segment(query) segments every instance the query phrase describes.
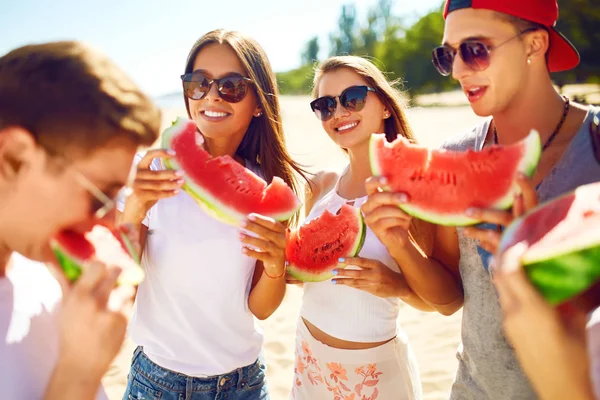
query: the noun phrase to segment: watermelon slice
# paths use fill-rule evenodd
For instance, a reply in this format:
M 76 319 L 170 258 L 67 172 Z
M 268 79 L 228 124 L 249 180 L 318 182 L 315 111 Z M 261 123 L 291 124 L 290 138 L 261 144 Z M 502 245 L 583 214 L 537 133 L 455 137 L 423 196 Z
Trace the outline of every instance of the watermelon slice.
M 400 136 L 392 143 L 387 142 L 384 134 L 372 135 L 370 141 L 370 162 L 373 175 L 386 177 L 388 181 L 387 187 L 382 189 L 407 194 L 410 202 L 399 206 L 407 213 L 423 220 L 442 225 L 457 226 L 471 225 L 481 222 L 465 215 L 468 208 L 506 209 L 510 207 L 519 189 L 515 179 L 520 171 L 529 176 L 533 175 L 541 154 L 540 138 L 537 132 L 532 130 L 526 138 L 512 145 L 503 146 L 497 145 L 478 151 L 468 150 L 464 152 L 434 149 L 412 144 L 406 139 Z
M 364 243 L 366 232 L 366 227 L 360 210 L 348 205 L 344 204 L 336 216 L 327 211 L 318 217 L 290 232 L 285 252 L 288 265 L 287 271 L 298 280 L 309 282 L 318 282 L 333 278 L 332 270 L 338 267 L 338 258 L 357 256 Z
M 183 190 L 190 194 L 206 212 L 221 222 L 232 225 L 238 225 L 251 213 L 255 213 L 282 221 L 290 219 L 301 206 L 301 202 L 287 184 L 280 177 L 274 177 L 269 185 L 261 178 L 229 156 L 213 157 L 202 148 L 203 138 L 197 130 L 196 124 L 189 119 L 177 118 L 173 125 L 164 131 L 162 137 L 162 147 L 174 150 L 176 154 L 173 158 L 165 159 L 164 164 L 168 169 L 182 170 L 184 174 Z
M 118 284 L 137 285 L 143 280 L 145 273 L 139 265 L 139 257 L 127 235 L 117 229 L 113 230 L 101 225 L 95 225 L 91 231 L 82 234 L 71 231 L 62 231 L 51 240 L 50 245 L 60 266 L 69 280 L 74 282 L 81 275 L 84 264 L 87 260 L 95 259 L 109 265 L 122 267 L 122 271 L 118 279 Z
M 503 234 L 499 249 L 500 253 L 517 243 L 525 241 L 527 249 L 522 258 L 523 266 L 533 284 L 551 304 L 558 305 L 582 293 L 595 284 L 600 278 L 600 182 L 579 187 L 574 191 L 543 204 L 532 210 L 509 225 Z

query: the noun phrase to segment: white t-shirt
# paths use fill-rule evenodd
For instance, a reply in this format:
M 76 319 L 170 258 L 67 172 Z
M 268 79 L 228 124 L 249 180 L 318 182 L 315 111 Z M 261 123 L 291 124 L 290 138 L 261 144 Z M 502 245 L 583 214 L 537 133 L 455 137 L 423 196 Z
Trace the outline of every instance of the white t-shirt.
M 42 399 L 58 357 L 59 344 L 58 329 L 58 316 L 62 295 L 61 288 L 44 264 L 27 259 L 17 254 L 12 254 L 11 264 L 6 277 L 0 279 L 0 333 L 1 337 L 0 350 L 0 396 L 4 399 L 22 399 L 33 400 Z M 108 399 L 101 387 L 97 395 L 98 400 Z
M 129 328 L 129 334 L 133 341 L 143 347 L 144 352 L 152 361 L 165 368 L 191 376 L 212 376 L 222 374 L 253 363 L 258 357 L 262 348 L 263 334 L 247 305 L 256 260 L 242 253 L 238 228 L 221 223 L 205 213 L 190 195 L 182 191 L 177 196 L 158 201 L 149 211 L 143 223 L 149 228 L 141 263 L 147 275 L 139 287 Z M 152 170 L 162 169 L 160 160 L 155 159 L 151 165 Z M 140 161 L 142 154 L 135 157 L 134 164 Z M 250 169 L 257 173 L 256 165 L 249 165 Z M 123 203 L 119 201 L 118 208 L 122 211 Z

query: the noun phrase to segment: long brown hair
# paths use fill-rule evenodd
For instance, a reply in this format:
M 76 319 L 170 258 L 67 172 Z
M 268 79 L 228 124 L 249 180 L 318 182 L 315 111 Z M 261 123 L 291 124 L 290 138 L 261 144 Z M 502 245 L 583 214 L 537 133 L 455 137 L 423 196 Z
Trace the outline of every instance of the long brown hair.
M 219 29 L 207 33 L 197 40 L 190 51 L 186 62 L 185 73 L 191 73 L 195 59 L 202 48 L 210 44 L 226 44 L 233 50 L 244 67 L 248 76 L 252 81 L 258 104 L 262 110 L 262 115 L 252 119 L 242 140 L 235 153 L 258 164 L 268 183 L 276 176 L 282 179 L 298 194 L 298 184 L 295 173 L 306 180 L 306 171 L 292 159 L 286 148 L 279 102 L 276 78 L 264 49 L 254 40 L 238 32 Z M 188 99 L 184 95 L 184 99 L 189 118 L 191 118 Z M 297 212 L 290 222 L 296 222 L 298 218 Z
M 390 112 L 391 116 L 385 120 L 385 132 L 387 140 L 391 142 L 400 135 L 408 139 L 412 142 L 417 142 L 408 124 L 400 91 L 395 88 L 399 81 L 389 82 L 380 69 L 367 59 L 357 56 L 334 56 L 325 60 L 316 67 L 313 85 L 313 90 L 312 94 L 314 98 L 318 98 L 318 86 L 323 75 L 344 68 L 349 69 L 361 76 L 367 83 L 370 86 L 376 90 L 376 93 L 385 106 Z
M 358 56 L 335 56 L 327 59 L 317 66 L 314 78 L 313 97 L 317 99 L 319 83 L 324 74 L 331 73 L 343 68 L 349 69 L 361 76 L 371 87 L 375 89 L 378 96 L 391 115 L 384 123 L 386 137 L 389 142 L 394 140 L 400 135 L 415 143 L 417 142 L 408 123 L 400 91 L 395 88 L 399 81 L 389 82 L 381 70 L 368 60 Z M 409 231 L 410 236 L 427 255 L 431 253 L 433 235 L 432 230 L 433 225 L 417 219 L 412 219 Z

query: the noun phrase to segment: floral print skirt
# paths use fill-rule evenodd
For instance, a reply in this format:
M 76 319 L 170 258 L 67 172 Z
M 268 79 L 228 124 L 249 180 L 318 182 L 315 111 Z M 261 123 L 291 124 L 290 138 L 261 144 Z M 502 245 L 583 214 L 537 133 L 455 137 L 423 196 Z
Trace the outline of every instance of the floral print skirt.
M 416 358 L 408 343 L 404 333 L 400 332 L 396 338 L 382 345 L 371 349 L 351 350 L 338 349 L 328 346 L 317 340 L 312 336 L 301 318 L 299 318 L 297 332 L 294 377 L 291 399 L 300 400 L 408 400 L 421 400 L 423 396 Z

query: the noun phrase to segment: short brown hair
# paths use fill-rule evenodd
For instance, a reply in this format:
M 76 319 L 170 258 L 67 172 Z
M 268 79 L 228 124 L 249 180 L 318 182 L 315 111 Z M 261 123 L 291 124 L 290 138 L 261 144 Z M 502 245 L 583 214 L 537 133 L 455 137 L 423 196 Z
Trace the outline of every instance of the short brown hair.
M 495 15 L 502 20 L 511 24 L 515 27 L 518 32 L 523 32 L 529 30 L 543 30 L 548 31 L 548 28 L 542 24 L 523 19 L 509 14 L 499 12 L 495 12 Z M 546 59 L 548 55 L 546 51 Z
M 138 146 L 149 146 L 157 139 L 160 127 L 160 111 L 120 68 L 104 55 L 82 43 L 73 41 L 64 41 L 22 46 L 0 57 L 0 129 L 10 126 L 20 126 L 33 134 L 39 144 L 53 151 L 65 151 L 69 148 L 86 154 L 118 137 L 125 137 Z

